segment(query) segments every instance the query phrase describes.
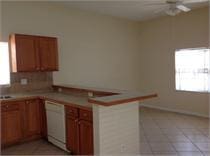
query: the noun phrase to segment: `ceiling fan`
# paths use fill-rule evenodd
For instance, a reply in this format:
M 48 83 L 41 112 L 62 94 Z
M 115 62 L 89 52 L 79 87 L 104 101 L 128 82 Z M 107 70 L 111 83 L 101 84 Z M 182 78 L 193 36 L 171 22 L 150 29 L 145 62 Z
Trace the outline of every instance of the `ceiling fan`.
M 203 3 L 206 3 L 210 1 L 208 0 L 167 0 L 164 2 L 151 3 L 148 5 L 161 5 L 166 6 L 165 8 L 158 11 L 156 13 L 164 11 L 167 15 L 174 16 L 182 12 L 187 12 L 191 11 L 191 8 L 187 7 L 189 6 L 185 6 L 189 4 Z

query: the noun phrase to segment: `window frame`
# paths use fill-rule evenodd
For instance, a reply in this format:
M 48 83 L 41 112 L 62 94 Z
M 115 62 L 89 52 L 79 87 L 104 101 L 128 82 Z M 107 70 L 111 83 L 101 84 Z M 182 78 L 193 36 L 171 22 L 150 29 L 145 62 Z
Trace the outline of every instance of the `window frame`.
M 210 51 L 210 47 L 197 47 L 195 48 L 185 48 L 175 49 L 174 56 L 174 86 L 175 92 L 183 92 L 190 93 L 205 94 L 209 94 L 210 92 L 210 90 L 206 91 L 202 91 L 188 90 L 181 90 L 176 88 L 177 81 L 176 80 L 176 53 L 182 50 L 194 50 L 205 49 L 209 49 L 209 53 Z M 210 78 L 209 79 L 210 81 Z

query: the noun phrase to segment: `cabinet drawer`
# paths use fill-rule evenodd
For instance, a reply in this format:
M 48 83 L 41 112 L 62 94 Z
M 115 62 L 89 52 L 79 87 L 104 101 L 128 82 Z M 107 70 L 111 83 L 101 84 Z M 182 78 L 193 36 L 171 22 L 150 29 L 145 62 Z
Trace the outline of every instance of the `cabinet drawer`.
M 68 106 L 67 105 L 65 111 L 66 109 L 66 115 L 74 117 L 78 117 L 78 109 L 74 107 Z
M 85 120 L 92 121 L 92 111 L 89 111 L 80 109 L 79 112 L 79 118 Z
M 10 103 L 12 104 L 8 103 L 6 104 L 2 104 L 1 107 L 2 112 L 13 111 L 15 110 L 19 110 L 19 104 L 17 103 L 18 104 L 14 104 Z

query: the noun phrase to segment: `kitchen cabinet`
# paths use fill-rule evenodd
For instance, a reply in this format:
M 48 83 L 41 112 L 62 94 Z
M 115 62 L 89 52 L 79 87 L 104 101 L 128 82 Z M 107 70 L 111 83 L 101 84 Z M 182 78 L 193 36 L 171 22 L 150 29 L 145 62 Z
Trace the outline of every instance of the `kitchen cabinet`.
M 66 129 L 67 149 L 71 151 L 73 154 L 86 155 L 93 155 L 93 132 L 92 115 L 92 111 L 85 110 L 68 106 L 66 106 Z
M 78 119 L 73 117 L 67 116 L 66 117 L 66 139 L 67 139 L 66 141 L 67 149 L 73 153 L 74 154 L 78 154 L 79 152 L 79 141 L 78 143 L 79 134 Z
M 44 37 L 40 37 L 39 40 L 39 46 L 40 62 L 40 67 L 41 71 L 57 71 L 58 69 L 58 55 L 57 48 L 58 50 L 57 43 L 57 39 L 55 38 Z
M 41 131 L 40 118 L 40 108 L 39 99 L 35 99 L 33 100 L 29 100 L 25 101 L 25 114 L 24 112 L 25 118 L 25 123 L 24 134 L 26 138 L 29 137 L 37 137 L 35 136 L 40 135 Z
M 10 55 L 11 71 L 14 72 L 29 72 L 48 71 L 57 71 L 58 69 L 58 51 L 57 38 L 51 37 L 33 36 L 31 35 L 13 34 L 11 35 L 10 36 L 9 42 L 10 48 Z
M 39 103 L 40 101 L 40 120 L 41 130 L 41 134 L 42 138 L 47 139 L 47 119 L 46 115 L 45 102 L 44 100 L 40 100 Z
M 31 72 L 29 71 L 34 71 L 38 69 L 38 63 L 37 46 L 36 40 L 33 36 L 19 35 L 14 35 L 10 36 L 10 42 L 11 48 L 10 46 L 11 58 L 11 66 L 13 71 L 20 71 L 18 72 L 26 71 Z
M 22 113 L 22 109 L 21 109 L 24 104 L 24 102 L 10 102 L 8 103 L 2 103 L 1 106 L 1 144 L 4 145 L 12 144 L 20 141 L 23 137 L 23 131 L 22 126 L 23 128 L 23 121 L 22 123 L 23 118 Z
M 80 154 L 85 155 L 89 155 L 93 154 L 93 126 L 92 122 L 87 121 L 83 120 L 80 120 L 79 123 L 79 150 Z
M 1 105 L 1 146 L 5 146 L 13 144 L 20 142 L 23 142 L 28 140 L 40 138 L 41 136 L 41 123 L 44 125 L 44 122 L 42 123 L 41 120 L 43 117 L 41 118 L 42 115 L 44 115 L 40 110 L 40 100 L 38 99 L 32 99 L 30 100 L 25 100 L 9 102 L 2 102 Z

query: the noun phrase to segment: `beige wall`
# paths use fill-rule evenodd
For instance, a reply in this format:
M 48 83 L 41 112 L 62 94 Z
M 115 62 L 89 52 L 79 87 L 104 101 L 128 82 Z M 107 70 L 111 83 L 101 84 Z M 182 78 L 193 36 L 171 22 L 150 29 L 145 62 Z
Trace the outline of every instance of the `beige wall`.
M 19 2 L 3 2 L 3 7 L 2 36 L 4 41 L 8 40 L 8 35 L 13 32 L 18 33 L 34 34 L 56 36 L 59 38 L 59 49 L 60 71 L 54 74 L 54 83 L 66 83 L 99 87 L 122 89 L 137 89 L 143 91 L 154 91 L 159 94 L 159 98 L 146 102 L 155 106 L 207 115 L 208 111 L 208 98 L 207 94 L 183 92 L 175 92 L 174 58 L 174 50 L 177 48 L 184 48 L 208 46 L 208 9 L 200 9 L 174 17 L 162 17 L 157 19 L 139 23 L 93 13 L 66 8 L 55 3 L 45 3 L 37 2 L 33 3 Z
M 189 92 L 175 91 L 175 62 L 174 55 L 175 49 L 184 48 L 204 47 L 208 47 L 209 43 L 209 37 L 208 39 L 209 29 L 208 8 L 192 11 L 186 14 L 182 14 L 174 17 L 164 17 L 149 21 L 141 23 L 141 42 L 141 55 L 143 59 L 140 60 L 141 66 L 145 68 L 142 72 L 142 80 L 144 85 L 141 89 L 148 91 L 155 91 L 159 94 L 159 98 L 150 102 L 153 106 L 166 108 L 175 110 L 179 110 L 189 112 L 193 112 L 198 114 L 207 115 L 209 111 L 208 106 L 208 94 L 204 93 L 195 93 Z
M 4 39 L 7 40 L 9 34 L 13 32 L 20 33 L 36 34 L 57 36 L 59 39 L 59 59 L 60 71 L 54 74 L 54 83 L 66 83 L 110 88 L 135 89 L 140 82 L 138 78 L 138 74 L 140 70 L 138 64 L 139 58 L 138 30 L 138 24 L 132 21 L 125 20 L 96 14 L 67 8 L 51 3 L 44 3 L 8 2 L 3 4 L 3 31 Z

